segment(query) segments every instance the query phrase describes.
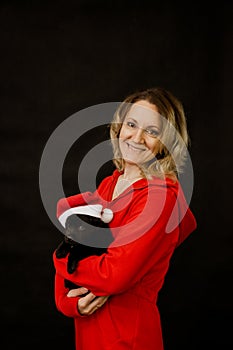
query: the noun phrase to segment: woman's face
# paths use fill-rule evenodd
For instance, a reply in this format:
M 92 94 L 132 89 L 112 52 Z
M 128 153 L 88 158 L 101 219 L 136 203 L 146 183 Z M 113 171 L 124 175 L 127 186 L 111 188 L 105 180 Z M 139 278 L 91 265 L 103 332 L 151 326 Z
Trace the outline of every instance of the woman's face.
M 161 128 L 161 117 L 158 112 L 157 107 L 145 100 L 140 100 L 133 104 L 125 118 L 120 131 L 119 138 L 119 144 L 122 156 L 126 163 L 137 164 L 139 165 L 153 159 L 158 152 L 160 147 L 160 142 L 158 138 Z

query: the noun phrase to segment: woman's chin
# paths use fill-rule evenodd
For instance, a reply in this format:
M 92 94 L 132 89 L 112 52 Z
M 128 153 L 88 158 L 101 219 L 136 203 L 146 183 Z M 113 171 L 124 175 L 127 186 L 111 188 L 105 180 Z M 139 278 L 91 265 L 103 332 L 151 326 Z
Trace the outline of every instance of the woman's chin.
M 125 164 L 132 165 L 140 166 L 141 163 L 134 159 L 130 158 L 124 158 Z
M 136 158 L 130 157 L 124 157 L 124 159 L 125 163 L 131 165 L 135 165 L 139 167 L 140 167 L 148 163 L 149 162 L 150 162 L 154 159 L 154 155 L 153 157 L 149 157 L 145 159 L 141 159 L 141 160 Z

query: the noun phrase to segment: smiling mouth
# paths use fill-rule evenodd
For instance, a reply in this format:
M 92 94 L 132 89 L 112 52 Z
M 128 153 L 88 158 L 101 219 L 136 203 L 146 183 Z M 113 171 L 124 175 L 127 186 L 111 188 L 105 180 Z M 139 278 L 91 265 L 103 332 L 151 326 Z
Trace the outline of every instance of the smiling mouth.
M 130 144 L 126 142 L 127 145 L 129 149 L 133 150 L 134 151 L 146 151 L 146 149 L 144 148 L 137 147 Z

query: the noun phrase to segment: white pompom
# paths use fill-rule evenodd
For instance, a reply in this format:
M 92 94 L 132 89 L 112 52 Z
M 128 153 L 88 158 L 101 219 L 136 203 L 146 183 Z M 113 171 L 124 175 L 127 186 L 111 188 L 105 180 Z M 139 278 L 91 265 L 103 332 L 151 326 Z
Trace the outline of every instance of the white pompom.
M 105 208 L 102 213 L 101 218 L 101 220 L 105 223 L 109 223 L 113 218 L 113 213 L 111 209 L 107 208 Z

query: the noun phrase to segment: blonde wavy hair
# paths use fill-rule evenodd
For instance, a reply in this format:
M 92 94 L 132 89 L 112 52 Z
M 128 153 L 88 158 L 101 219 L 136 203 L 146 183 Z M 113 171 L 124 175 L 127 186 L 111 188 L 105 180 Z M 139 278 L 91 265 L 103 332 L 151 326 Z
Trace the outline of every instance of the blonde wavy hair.
M 159 134 L 160 144 L 160 149 L 153 160 L 140 166 L 141 172 L 143 177 L 149 177 L 154 175 L 160 177 L 169 176 L 173 177 L 175 175 L 178 177 L 183 170 L 187 155 L 187 148 L 191 142 L 187 130 L 187 126 L 186 119 L 182 103 L 170 92 L 160 87 L 155 87 L 133 93 L 127 97 L 125 99 L 118 107 L 114 115 L 113 120 L 110 126 L 110 134 L 113 151 L 113 162 L 119 171 L 123 171 L 125 166 L 125 162 L 122 156 L 119 145 L 119 136 L 122 125 L 126 116 L 134 103 L 143 100 L 155 105 L 159 113 L 162 117 L 162 128 L 160 136 Z

